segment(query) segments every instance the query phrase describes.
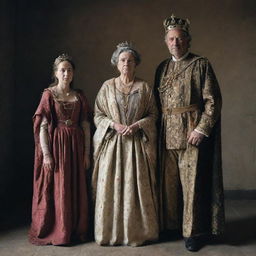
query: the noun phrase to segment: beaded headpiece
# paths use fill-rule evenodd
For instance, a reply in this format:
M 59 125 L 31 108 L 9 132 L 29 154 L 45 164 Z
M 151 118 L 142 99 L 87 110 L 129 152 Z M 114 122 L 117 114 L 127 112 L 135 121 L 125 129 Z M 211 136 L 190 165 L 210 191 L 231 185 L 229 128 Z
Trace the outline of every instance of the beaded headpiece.
M 72 58 L 72 57 L 65 53 L 64 53 L 60 55 L 55 59 L 55 62 L 59 62 L 67 60 L 70 60 L 71 62 Z
M 119 43 L 116 47 L 119 48 L 133 48 L 132 43 L 130 43 L 126 41 L 124 42 Z
M 176 17 L 173 13 L 170 18 L 165 19 L 163 23 L 164 27 L 166 33 L 170 30 L 175 28 L 180 29 L 189 33 L 189 28 L 190 22 L 187 18 L 186 20 Z
M 118 62 L 119 55 L 123 52 L 127 51 L 132 53 L 135 59 L 136 65 L 140 65 L 139 64 L 141 61 L 140 54 L 135 49 L 132 44 L 126 41 L 119 43 L 116 47 L 116 49 L 112 55 L 111 60 L 112 65 L 116 66 Z
M 67 61 L 72 65 L 73 69 L 75 69 L 75 65 L 73 61 L 71 56 L 65 53 L 64 53 L 60 55 L 55 59 L 55 60 L 53 64 L 53 70 L 57 70 L 56 69 L 59 63 L 64 62 L 62 61 Z

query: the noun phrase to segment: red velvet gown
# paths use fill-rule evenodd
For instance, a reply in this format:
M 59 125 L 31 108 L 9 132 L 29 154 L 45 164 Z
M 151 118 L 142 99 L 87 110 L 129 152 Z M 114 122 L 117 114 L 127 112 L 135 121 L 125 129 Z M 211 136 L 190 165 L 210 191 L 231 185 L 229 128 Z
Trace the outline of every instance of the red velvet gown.
M 77 92 L 77 101 L 68 104 L 68 109 L 64 109 L 62 103 L 58 102 L 50 89 L 46 89 L 43 93 L 39 106 L 33 118 L 34 124 L 35 152 L 34 175 L 33 200 L 32 203 L 32 221 L 29 233 L 29 239 L 31 243 L 39 245 L 53 244 L 54 245 L 61 245 L 70 243 L 74 239 L 82 241 L 86 241 L 88 230 L 88 207 L 86 177 L 85 169 L 83 164 L 85 147 L 85 140 L 81 122 L 87 119 L 88 107 L 84 97 L 81 92 Z M 39 139 L 40 126 L 43 116 L 48 120 L 49 148 L 53 157 L 55 165 L 53 169 L 48 169 L 43 166 L 43 157 Z M 72 121 L 65 122 L 68 118 Z

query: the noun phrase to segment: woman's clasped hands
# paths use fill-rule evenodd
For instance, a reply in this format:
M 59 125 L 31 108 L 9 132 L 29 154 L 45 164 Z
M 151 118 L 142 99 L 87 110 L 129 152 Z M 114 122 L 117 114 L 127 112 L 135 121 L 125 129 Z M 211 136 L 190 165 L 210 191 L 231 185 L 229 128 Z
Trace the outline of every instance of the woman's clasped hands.
M 124 135 L 124 136 L 129 135 L 133 135 L 138 131 L 139 127 L 138 123 L 133 123 L 135 124 L 129 125 L 129 126 L 116 123 L 114 124 L 114 128 L 117 132 L 118 133 Z

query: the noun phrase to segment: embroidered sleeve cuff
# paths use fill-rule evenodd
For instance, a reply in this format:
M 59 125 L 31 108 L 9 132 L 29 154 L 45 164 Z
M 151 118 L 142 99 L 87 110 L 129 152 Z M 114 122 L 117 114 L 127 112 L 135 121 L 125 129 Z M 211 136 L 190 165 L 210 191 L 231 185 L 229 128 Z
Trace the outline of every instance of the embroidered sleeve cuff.
M 141 123 L 140 122 L 136 122 L 136 124 L 137 124 L 139 129 L 142 129 Z
M 202 134 L 207 137 L 210 137 L 208 135 L 203 132 L 198 130 L 199 129 L 195 129 L 193 130 L 201 134 Z

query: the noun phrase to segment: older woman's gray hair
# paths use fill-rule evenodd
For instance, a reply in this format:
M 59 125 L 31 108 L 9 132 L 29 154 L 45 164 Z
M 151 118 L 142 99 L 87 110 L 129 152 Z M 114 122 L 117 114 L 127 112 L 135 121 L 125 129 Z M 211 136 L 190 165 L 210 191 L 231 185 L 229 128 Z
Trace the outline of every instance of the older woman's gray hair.
M 129 52 L 133 55 L 135 60 L 136 66 L 140 64 L 141 60 L 140 54 L 134 49 L 132 45 L 127 42 L 124 42 L 117 45 L 117 48 L 112 55 L 111 60 L 111 64 L 116 67 L 119 59 L 119 55 L 123 52 Z

